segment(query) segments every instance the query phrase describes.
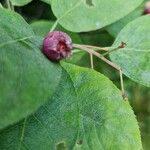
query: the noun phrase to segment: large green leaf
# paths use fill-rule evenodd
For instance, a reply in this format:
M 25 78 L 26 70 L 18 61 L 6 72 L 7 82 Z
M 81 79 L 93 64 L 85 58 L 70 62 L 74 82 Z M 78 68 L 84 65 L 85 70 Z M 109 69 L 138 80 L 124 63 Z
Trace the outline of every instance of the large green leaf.
M 113 61 L 121 66 L 125 75 L 137 82 L 149 87 L 150 87 L 150 16 L 148 15 L 146 16 L 144 16 L 140 17 L 127 25 L 119 34 L 116 40 L 113 45 L 113 47 L 115 47 L 119 45 L 122 41 L 126 43 L 127 45 L 125 48 L 118 50 L 112 53 L 111 54 L 110 56 L 112 60 Z
M 0 31 L 1 35 L 0 42 L 0 128 L 7 126 L 7 125 L 17 121 L 23 117 L 33 112 L 40 106 L 48 100 L 48 99 L 53 93 L 59 81 L 60 76 L 61 72 L 61 68 L 57 65 L 52 63 L 48 60 L 45 57 L 41 52 L 39 43 L 35 37 L 33 32 L 28 24 L 24 20 L 24 19 L 17 14 L 13 12 L 4 9 L 0 9 Z
M 112 24 L 106 28 L 109 33 L 113 36 L 116 37 L 123 27 L 133 20 L 141 16 L 144 10 L 145 3 L 142 4 L 135 10 L 123 18 L 116 22 Z
M 52 9 L 55 15 L 58 18 L 58 22 L 65 28 L 71 31 L 78 32 L 94 30 L 99 29 L 116 21 L 123 17 L 135 9 L 143 0 L 116 0 L 66 0 L 52 0 L 51 3 Z
M 111 81 L 104 76 L 92 70 L 78 67 L 70 64 L 62 63 L 63 68 L 61 80 L 56 92 L 50 100 L 46 105 L 41 107 L 35 114 L 25 119 L 24 121 L 4 130 L 0 134 L 0 149 L 3 150 L 19 149 L 46 150 L 67 150 L 78 150 L 76 149 L 85 150 L 131 150 L 142 150 L 141 141 L 138 127 L 137 122 L 134 115 L 132 110 L 128 102 L 123 100 L 119 90 L 113 85 Z
M 12 5 L 17 6 L 22 6 L 27 4 L 33 0 L 10 0 L 12 4 Z

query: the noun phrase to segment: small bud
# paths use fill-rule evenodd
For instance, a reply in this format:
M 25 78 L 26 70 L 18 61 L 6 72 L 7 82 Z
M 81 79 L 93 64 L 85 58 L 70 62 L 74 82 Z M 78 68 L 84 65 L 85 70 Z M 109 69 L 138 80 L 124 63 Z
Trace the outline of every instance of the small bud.
M 144 12 L 145 16 L 146 14 L 150 14 L 150 1 L 148 1 L 145 6 Z
M 125 48 L 127 44 L 125 42 L 121 42 L 121 45 L 117 47 L 120 48 Z
M 55 32 L 49 32 L 47 36 L 45 38 L 43 42 L 43 52 L 47 57 L 49 59 L 53 61 L 59 61 L 63 59 L 67 58 L 71 56 L 72 42 L 71 38 L 65 33 L 63 32 L 57 31 L 53 31 Z

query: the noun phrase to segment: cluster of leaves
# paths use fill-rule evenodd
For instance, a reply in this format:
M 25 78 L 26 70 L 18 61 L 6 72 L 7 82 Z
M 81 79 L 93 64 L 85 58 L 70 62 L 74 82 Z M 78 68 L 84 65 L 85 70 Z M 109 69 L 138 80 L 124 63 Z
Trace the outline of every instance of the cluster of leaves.
M 89 69 L 89 56 L 85 53 L 76 49 L 72 56 L 68 61 L 64 60 L 59 63 L 54 63 L 48 60 L 41 52 L 43 37 L 51 30 L 59 30 L 68 33 L 71 37 L 74 43 L 78 43 L 94 45 L 109 46 L 111 51 L 111 49 L 118 46 L 122 41 L 128 44 L 126 47 L 110 53 L 110 59 L 121 66 L 124 74 L 130 79 L 147 87 L 150 87 L 150 67 L 149 63 L 150 55 L 150 32 L 149 28 L 150 22 L 150 15 L 143 15 L 144 7 L 146 1 L 142 0 L 69 0 L 41 0 L 44 2 L 31 2 L 31 0 L 12 0 L 8 1 L 4 1 L 0 9 L 0 31 L 1 35 L 0 42 L 0 149 L 3 150 L 29 149 L 44 150 L 54 149 L 59 150 L 75 150 L 79 149 L 94 150 L 104 149 L 129 150 L 142 150 L 141 138 L 138 124 L 133 111 L 128 101 L 124 101 L 118 88 L 109 80 L 112 79 L 117 86 L 119 82 L 118 76 L 105 64 L 96 58 L 94 58 L 94 66 L 96 71 Z M 14 10 L 9 10 L 2 7 L 8 6 Z M 132 87 L 130 85 L 126 84 L 128 90 Z M 128 96 L 130 95 L 135 92 L 131 90 Z M 25 10 L 31 10 L 32 14 L 29 13 Z M 108 75 L 109 79 L 103 75 Z

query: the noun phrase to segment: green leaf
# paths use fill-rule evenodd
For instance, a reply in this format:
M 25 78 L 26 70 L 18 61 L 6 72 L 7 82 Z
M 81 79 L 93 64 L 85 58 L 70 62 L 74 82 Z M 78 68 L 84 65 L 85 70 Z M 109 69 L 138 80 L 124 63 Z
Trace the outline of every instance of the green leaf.
M 39 20 L 41 21 L 35 21 L 30 24 L 31 26 L 31 27 L 36 35 L 44 37 L 48 34 L 49 31 L 50 33 L 50 30 L 55 22 L 53 21 Z
M 81 37 L 81 38 L 84 44 L 89 45 L 93 45 L 103 47 L 107 47 L 111 45 L 112 45 L 113 41 L 114 43 L 114 39 L 110 34 L 109 36 L 108 32 L 102 30 L 102 31 L 100 30 L 95 31 L 90 32 L 80 33 Z
M 145 3 L 144 3 L 141 5 L 135 10 L 123 18 L 116 22 L 112 24 L 106 28 L 109 33 L 113 36 L 116 37 L 123 27 L 133 20 L 141 16 L 144 10 Z
M 124 48 L 111 53 L 110 56 L 111 60 L 116 63 L 120 65 L 122 67 L 123 71 L 124 74 L 133 80 L 146 86 L 150 87 L 150 41 L 150 19 L 149 15 L 145 16 L 142 16 L 128 24 L 119 34 L 116 40 L 113 45 L 113 47 L 119 46 L 122 41 L 126 43 L 128 45 Z
M 73 55 L 68 59 L 66 59 L 66 62 L 70 62 L 69 63 L 84 67 L 86 67 L 90 68 L 90 55 L 84 51 L 78 49 L 74 49 L 73 51 Z
M 23 18 L 18 15 L 19 14 L 4 9 L 0 9 L 0 31 L 1 35 L 0 42 L 0 128 L 2 128 L 17 121 L 31 113 L 35 111 L 40 106 L 48 100 L 55 90 L 56 86 L 58 85 L 61 72 L 61 68 L 57 65 L 52 63 L 48 60 L 45 57 L 41 52 L 40 47 L 41 49 L 41 43 L 35 36 L 29 25 L 25 22 Z
M 123 1 L 117 0 L 66 0 L 52 0 L 51 3 L 52 9 L 59 22 L 62 26 L 68 30 L 76 32 L 89 31 L 99 29 L 116 21 L 120 19 L 125 16 L 139 6 L 143 0 L 121 0 Z
M 102 149 L 107 150 L 113 149 L 111 150 L 139 150 L 142 148 L 138 125 L 132 110 L 128 102 L 123 100 L 119 90 L 113 85 L 111 81 L 104 76 L 92 70 L 79 67 L 66 63 L 62 63 L 63 68 L 61 80 L 56 92 L 53 97 L 46 105 L 41 107 L 35 114 L 25 119 L 25 121 L 19 123 L 11 127 L 4 130 L 0 133 L 0 142 L 1 140 L 0 149 L 2 150 L 6 149 L 8 150 L 15 149 L 50 150 L 58 149 L 65 150 L 65 149 L 72 150 L 98 150 Z
M 31 23 L 31 26 L 36 35 L 40 36 L 45 37 L 52 27 L 54 25 L 55 21 L 51 21 L 41 20 L 39 21 L 35 21 Z M 58 31 L 62 31 L 67 33 L 71 38 L 73 42 L 78 43 L 82 43 L 80 37 L 77 33 L 75 33 L 68 31 L 62 27 L 58 24 L 56 28 L 55 27 L 55 32 L 56 30 Z
M 111 66 L 109 65 L 108 64 L 97 57 L 93 56 L 94 67 L 94 71 L 95 70 L 101 73 L 106 76 L 111 80 L 119 87 L 120 87 L 120 83 L 118 82 L 120 79 L 118 72 L 118 71 Z M 76 49 L 74 49 L 72 57 L 71 57 L 68 59 L 66 59 L 66 62 L 80 66 L 88 68 L 91 68 L 90 58 L 90 54 L 82 50 Z M 102 53 L 102 51 L 98 51 L 96 52 Z
M 17 6 L 23 6 L 31 2 L 33 0 L 10 0 L 12 4 L 12 5 Z

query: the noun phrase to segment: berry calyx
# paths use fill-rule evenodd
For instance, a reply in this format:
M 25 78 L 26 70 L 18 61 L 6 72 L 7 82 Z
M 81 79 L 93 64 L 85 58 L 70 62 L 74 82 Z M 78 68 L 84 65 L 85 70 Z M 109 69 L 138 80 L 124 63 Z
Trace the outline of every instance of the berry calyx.
M 49 59 L 53 61 L 59 61 L 63 59 L 67 58 L 71 56 L 71 51 L 73 47 L 72 46 L 72 41 L 71 39 L 66 33 L 58 31 L 53 31 L 55 32 L 49 32 L 47 36 L 44 38 L 43 43 L 43 52 L 47 57 Z
M 144 12 L 145 16 L 146 14 L 150 14 L 150 1 L 148 1 L 145 6 Z

